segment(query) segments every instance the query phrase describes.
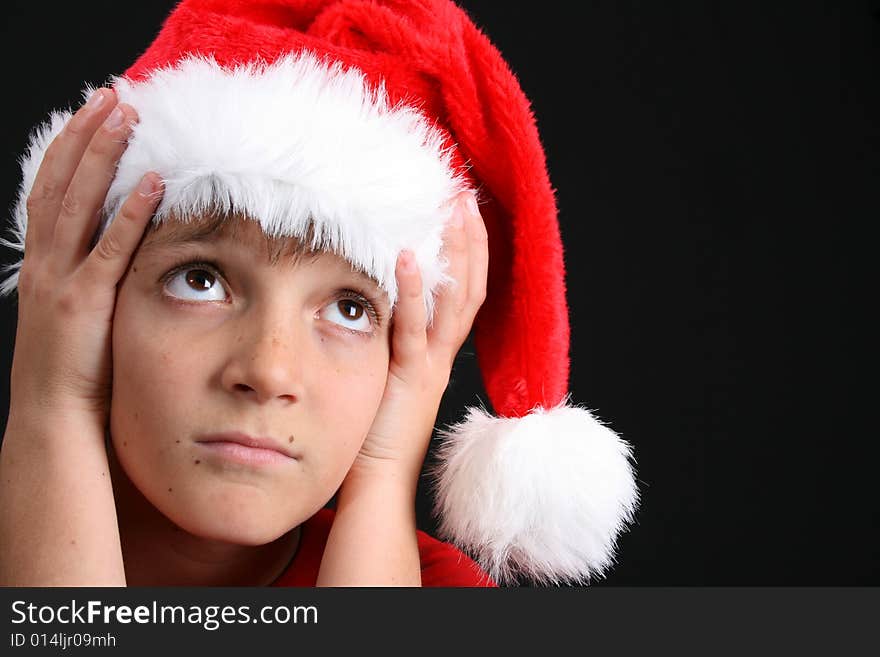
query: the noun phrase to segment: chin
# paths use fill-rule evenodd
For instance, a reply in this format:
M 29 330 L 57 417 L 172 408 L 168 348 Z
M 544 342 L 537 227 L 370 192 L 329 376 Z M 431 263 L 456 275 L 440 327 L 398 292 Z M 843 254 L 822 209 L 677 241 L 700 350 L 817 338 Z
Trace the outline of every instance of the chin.
M 213 505 L 207 508 L 196 505 L 192 507 L 174 508 L 169 514 L 159 508 L 173 523 L 191 535 L 206 539 L 225 542 L 239 545 L 258 546 L 272 543 L 301 523 L 294 520 L 273 518 L 261 518 L 255 510 L 244 505 L 233 508 L 218 508 Z
M 181 496 L 168 515 L 179 527 L 192 534 L 200 537 L 242 545 L 258 546 L 273 542 L 300 524 L 309 517 L 306 509 L 302 509 L 297 505 L 283 505 L 278 503 L 285 497 L 290 498 L 290 492 L 282 496 L 280 491 L 233 484 L 214 486 L 200 486 L 183 490 Z
M 196 528 L 191 534 L 205 539 L 238 545 L 255 547 L 270 544 L 294 528 L 286 526 L 282 529 L 264 528 L 245 528 L 233 526 L 227 524 L 220 526 L 211 524 L 206 526 Z

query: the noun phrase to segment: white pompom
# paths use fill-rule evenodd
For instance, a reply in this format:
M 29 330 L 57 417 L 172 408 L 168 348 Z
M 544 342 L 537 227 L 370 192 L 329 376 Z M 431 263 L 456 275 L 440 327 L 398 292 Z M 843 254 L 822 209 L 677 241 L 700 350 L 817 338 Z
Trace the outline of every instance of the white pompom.
M 524 577 L 538 583 L 589 582 L 591 578 L 600 577 L 614 564 L 617 536 L 632 519 L 640 501 L 632 465 L 632 447 L 583 408 L 567 405 L 565 399 L 558 407 L 547 409 L 538 407 L 522 418 L 495 418 L 480 408 L 469 408 L 466 420 L 439 432 L 442 442 L 438 452 L 438 464 L 431 472 L 435 489 L 435 512 L 440 518 L 439 533 L 473 557 L 498 584 L 510 583 Z

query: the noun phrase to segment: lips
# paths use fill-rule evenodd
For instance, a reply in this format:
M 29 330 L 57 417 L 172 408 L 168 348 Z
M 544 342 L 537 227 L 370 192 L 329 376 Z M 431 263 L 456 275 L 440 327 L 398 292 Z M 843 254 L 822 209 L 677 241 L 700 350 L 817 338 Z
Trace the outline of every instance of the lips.
M 230 431 L 199 437 L 196 442 L 208 444 L 215 443 L 231 443 L 258 450 L 265 450 L 278 453 L 291 459 L 298 459 L 298 455 L 287 445 L 280 441 L 269 437 L 264 437 L 252 436 L 242 432 L 234 431 Z

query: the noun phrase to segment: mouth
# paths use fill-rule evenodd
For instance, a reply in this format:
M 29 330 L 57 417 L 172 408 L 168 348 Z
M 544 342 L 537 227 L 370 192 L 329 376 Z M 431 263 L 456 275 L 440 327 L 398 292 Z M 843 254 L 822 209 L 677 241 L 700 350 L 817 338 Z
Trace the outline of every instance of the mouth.
M 279 441 L 268 437 L 256 437 L 240 432 L 233 431 L 203 436 L 196 440 L 203 448 L 218 457 L 237 462 L 250 465 L 265 465 L 290 463 L 298 460 L 298 455 L 289 448 Z

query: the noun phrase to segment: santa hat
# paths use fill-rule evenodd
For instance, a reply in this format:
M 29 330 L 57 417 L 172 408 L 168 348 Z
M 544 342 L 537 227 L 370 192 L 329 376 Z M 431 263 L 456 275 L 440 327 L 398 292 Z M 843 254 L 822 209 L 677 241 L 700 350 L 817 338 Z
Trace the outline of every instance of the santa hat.
M 437 289 L 449 281 L 440 249 L 451 198 L 464 190 L 476 191 L 489 238 L 490 264 L 487 297 L 474 323 L 476 352 L 493 414 L 481 406 L 467 409 L 462 421 L 440 432 L 441 443 L 432 473 L 440 535 L 473 556 L 496 581 L 585 582 L 604 574 L 614 562 L 618 535 L 632 519 L 638 503 L 630 445 L 569 397 L 569 329 L 563 254 L 554 195 L 531 107 L 507 63 L 462 9 L 449 0 L 267 0 L 256 4 L 234 0 L 185 0 L 176 7 L 149 48 L 122 76 L 111 79 L 119 100 L 132 105 L 140 116 L 107 195 L 99 235 L 146 171 L 156 171 L 164 179 L 164 194 L 154 221 L 209 209 L 238 210 L 259 221 L 266 234 L 304 236 L 313 221 L 313 247 L 334 251 L 377 280 L 394 304 L 397 294 L 394 265 L 401 249 L 411 249 L 421 270 L 429 318 Z M 25 202 L 46 148 L 71 115 L 60 111 L 34 133 L 23 163 L 23 176 L 10 246 L 23 252 L 27 218 Z M 19 262 L 8 267 L 14 272 L 0 287 L 3 294 L 17 287 Z

